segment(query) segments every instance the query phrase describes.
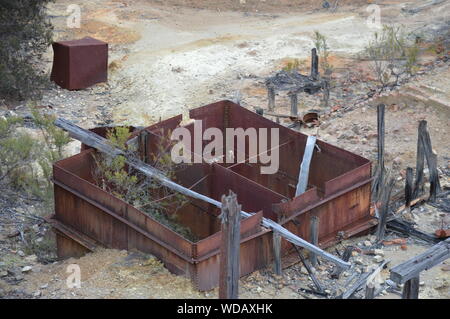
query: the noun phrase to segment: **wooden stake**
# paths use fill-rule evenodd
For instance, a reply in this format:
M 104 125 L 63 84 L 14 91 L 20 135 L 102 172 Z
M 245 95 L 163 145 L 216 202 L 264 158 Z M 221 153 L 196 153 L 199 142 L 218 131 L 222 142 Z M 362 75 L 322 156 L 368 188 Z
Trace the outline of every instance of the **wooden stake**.
M 319 79 L 318 78 L 319 72 L 319 59 L 317 53 L 317 49 L 315 48 L 313 48 L 311 54 L 311 77 L 315 80 Z
M 222 195 L 222 201 L 221 218 L 222 236 L 220 262 L 219 299 L 238 299 L 238 289 L 240 270 L 239 262 L 240 256 L 240 215 L 241 207 L 237 201 L 236 195 L 231 190 L 228 196 Z
M 405 282 L 403 289 L 402 295 L 402 299 L 418 299 L 419 297 L 419 290 L 420 278 L 421 277 L 417 276 Z
M 291 116 L 293 117 L 297 117 L 298 115 L 298 95 L 296 93 L 292 93 L 288 95 L 290 95 L 291 107 Z
M 316 246 L 318 246 L 319 240 L 319 217 L 312 214 L 310 222 L 310 239 L 312 244 Z M 312 266 L 316 267 L 317 263 L 317 255 L 313 253 L 310 253 L 310 259 Z
M 407 167 L 406 171 L 405 190 L 405 207 L 408 212 L 410 212 L 411 208 L 412 195 L 413 187 L 413 170 L 411 167 Z
M 269 111 L 273 111 L 275 108 L 275 89 L 271 87 L 268 87 L 268 107 Z
M 379 217 L 377 229 L 376 234 L 377 242 L 381 242 L 384 238 L 386 228 L 386 224 L 388 220 L 389 207 L 390 197 L 391 192 L 395 182 L 393 178 L 391 178 L 383 184 L 381 195 L 381 205 L 379 211 Z
M 380 103 L 377 107 L 377 134 L 378 132 L 377 147 L 378 165 L 375 173 L 375 177 L 372 188 L 372 201 L 376 202 L 379 201 L 383 185 L 385 172 L 384 159 L 384 152 L 385 130 L 385 121 L 384 123 L 385 105 Z
M 424 151 L 424 147 L 423 145 L 421 136 L 426 126 L 426 121 L 420 121 L 418 128 L 417 150 L 416 159 L 416 174 L 415 178 L 413 194 L 412 196 L 413 198 L 417 198 L 423 191 L 423 181 L 424 159 L 425 158 Z
M 345 249 L 344 254 L 343 252 L 342 260 L 347 261 L 350 259 L 353 249 L 354 251 L 354 246 L 347 246 Z M 335 267 L 332 274 L 331 273 L 331 278 L 336 279 L 338 279 L 343 271 L 343 268 L 341 267 Z
M 434 202 L 436 200 L 436 196 L 441 190 L 437 168 L 437 155 L 433 151 L 431 143 L 431 139 L 429 133 L 427 129 L 427 121 L 421 121 L 422 126 L 421 139 L 424 148 L 425 156 L 426 157 L 430 175 L 430 200 Z
M 279 233 L 275 231 L 273 233 L 273 242 L 274 262 L 274 273 L 277 275 L 281 276 L 282 274 L 281 255 L 281 237 Z

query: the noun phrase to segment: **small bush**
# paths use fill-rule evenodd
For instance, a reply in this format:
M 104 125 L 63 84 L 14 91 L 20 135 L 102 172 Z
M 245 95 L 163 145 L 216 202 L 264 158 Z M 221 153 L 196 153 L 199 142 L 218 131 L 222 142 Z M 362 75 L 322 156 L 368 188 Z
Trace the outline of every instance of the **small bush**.
M 365 49 L 364 53 L 368 59 L 372 61 L 372 68 L 381 86 L 381 91 L 388 86 L 394 86 L 398 85 L 399 78 L 405 74 L 413 74 L 416 69 L 416 65 L 419 49 L 415 41 L 409 41 L 407 35 L 401 26 L 394 26 L 384 25 L 381 32 L 376 32 L 373 38 Z
M 25 192 L 43 201 L 48 208 L 53 204 L 52 163 L 63 158 L 63 147 L 70 141 L 68 134 L 56 127 L 53 123 L 54 117 L 42 114 L 36 110 L 32 110 L 33 123 L 41 130 L 43 140 L 31 137 L 29 134 L 20 132 L 18 129 L 23 123 L 22 119 L 16 117 L 4 118 L 0 118 L 0 185 L 6 182 L 12 187 Z
M 0 94 L 5 98 L 22 100 L 28 98 L 35 98 L 40 96 L 40 90 L 46 82 L 48 84 L 48 77 L 40 71 L 38 65 L 41 60 L 43 54 L 50 44 L 52 37 L 52 27 L 45 15 L 45 5 L 52 0 L 0 0 Z
M 184 205 L 187 201 L 187 197 L 163 187 L 159 181 L 155 179 L 151 179 L 139 172 L 127 166 L 125 157 L 121 155 L 113 157 L 101 153 L 93 155 L 96 164 L 93 173 L 94 179 L 97 185 L 106 191 L 121 199 L 152 217 L 179 234 L 188 239 L 195 242 L 199 239 L 195 235 L 189 228 L 182 225 L 177 221 L 177 213 L 172 213 Z M 171 159 L 170 154 L 167 150 L 168 143 L 162 142 L 159 146 L 159 152 L 151 160 L 151 165 L 157 168 L 165 174 L 169 179 L 174 179 L 176 167 Z M 127 149 L 126 144 L 130 136 L 128 128 L 118 127 L 110 130 L 107 134 L 107 138 L 110 144 L 121 149 L 131 153 L 130 149 Z M 139 157 L 137 153 L 132 156 Z

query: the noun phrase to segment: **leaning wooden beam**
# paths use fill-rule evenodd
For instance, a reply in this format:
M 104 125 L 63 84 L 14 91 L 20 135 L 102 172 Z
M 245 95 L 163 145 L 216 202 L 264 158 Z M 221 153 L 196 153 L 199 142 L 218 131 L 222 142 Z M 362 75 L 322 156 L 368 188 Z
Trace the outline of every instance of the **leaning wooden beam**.
M 450 238 L 433 246 L 426 251 L 410 259 L 403 263 L 396 266 L 391 269 L 390 279 L 398 284 L 402 284 L 411 279 L 418 277 L 421 271 L 429 269 L 449 258 L 450 258 Z
M 350 245 L 346 247 L 342 257 L 342 260 L 347 261 L 345 262 L 349 261 L 350 258 L 355 247 Z M 340 275 L 343 271 L 344 270 L 340 267 L 336 267 L 331 275 L 331 278 L 335 279 L 339 279 Z
M 324 293 L 325 289 L 315 275 L 313 270 L 312 269 L 311 265 L 308 261 L 303 255 L 299 249 L 294 245 L 294 247 L 298 254 L 311 279 L 316 287 L 318 291 L 318 293 Z
M 424 158 L 425 160 L 424 148 L 421 137 L 422 133 L 426 128 L 426 121 L 420 121 L 418 128 L 417 150 L 416 157 L 416 174 L 414 183 L 413 198 L 417 198 L 423 191 L 424 169 Z
M 222 209 L 222 203 L 207 196 L 198 193 L 188 188 L 182 186 L 172 181 L 159 170 L 143 162 L 137 158 L 121 150 L 110 145 L 106 139 L 94 133 L 80 127 L 65 119 L 58 118 L 54 121 L 55 125 L 68 132 L 70 136 L 80 141 L 85 144 L 113 157 L 121 155 L 125 157 L 126 163 L 148 177 L 156 179 L 160 181 L 161 185 L 169 188 L 184 195 L 204 201 Z M 304 240 L 289 231 L 276 222 L 263 217 L 262 222 L 263 226 L 279 232 L 287 241 L 311 251 L 324 258 L 346 269 L 350 268 L 351 264 L 343 261 L 335 256 Z M 242 211 L 239 213 L 244 217 L 250 217 L 252 214 Z
M 317 246 L 319 243 L 319 217 L 315 215 L 311 215 L 310 226 L 310 239 L 311 243 Z M 309 258 L 313 267 L 317 266 L 317 255 L 313 253 L 311 253 Z
M 240 217 L 241 205 L 238 204 L 236 195 L 230 191 L 228 196 L 222 195 L 222 201 L 221 220 L 222 236 L 220 264 L 219 295 L 220 299 L 238 299 L 238 289 L 240 274 Z
M 427 129 L 427 122 L 424 120 L 420 122 L 419 126 L 422 126 L 422 131 L 420 132 L 420 136 L 424 149 L 425 157 L 426 157 L 429 170 L 430 178 L 429 177 L 430 183 L 430 200 L 434 202 L 436 200 L 436 196 L 441 190 L 441 188 L 439 180 L 439 176 L 437 168 L 437 155 L 433 151 L 431 143 L 431 139 L 429 133 Z
M 305 192 L 308 184 L 309 170 L 310 165 L 313 154 L 315 147 L 316 141 L 316 137 L 312 135 L 308 137 L 303 157 L 300 168 L 299 176 L 295 196 L 299 196 Z

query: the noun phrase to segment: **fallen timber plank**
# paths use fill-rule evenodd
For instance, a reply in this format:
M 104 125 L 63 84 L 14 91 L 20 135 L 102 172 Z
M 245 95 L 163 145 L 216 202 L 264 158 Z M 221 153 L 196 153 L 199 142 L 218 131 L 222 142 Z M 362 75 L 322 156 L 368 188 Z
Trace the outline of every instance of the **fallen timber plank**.
M 433 246 L 426 251 L 410 259 L 403 263 L 396 266 L 391 269 L 390 279 L 398 284 L 402 284 L 411 279 L 418 277 L 421 271 L 429 269 L 449 258 L 450 258 L 450 238 Z
M 315 147 L 316 143 L 316 136 L 308 136 L 307 142 L 305 148 L 303 159 L 301 163 L 299 177 L 297 186 L 295 196 L 298 196 L 305 192 L 308 184 L 309 170 L 311 161 Z
M 222 203 L 211 198 L 193 191 L 174 182 L 167 177 L 159 170 L 149 165 L 121 150 L 110 145 L 106 139 L 94 133 L 80 127 L 67 120 L 58 117 L 53 124 L 68 132 L 70 136 L 80 141 L 85 144 L 111 156 L 124 156 L 128 165 L 134 168 L 143 174 L 151 178 L 155 178 L 160 181 L 162 185 L 182 194 L 194 198 L 207 202 L 221 209 Z M 295 235 L 276 222 L 263 217 L 262 222 L 263 226 L 277 232 L 288 241 L 296 245 L 304 248 L 328 260 L 345 269 L 351 268 L 351 264 L 342 260 L 312 244 Z M 252 214 L 242 211 L 239 213 L 244 217 L 250 217 Z

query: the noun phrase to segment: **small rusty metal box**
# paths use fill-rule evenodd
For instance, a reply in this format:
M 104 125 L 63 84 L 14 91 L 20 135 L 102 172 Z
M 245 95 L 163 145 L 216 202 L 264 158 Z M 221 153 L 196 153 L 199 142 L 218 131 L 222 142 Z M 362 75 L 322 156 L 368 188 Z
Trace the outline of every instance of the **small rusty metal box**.
M 62 41 L 53 43 L 54 56 L 51 79 L 61 87 L 66 89 L 73 90 L 86 88 L 100 82 L 107 82 L 108 54 L 108 43 L 89 37 L 78 40 Z

